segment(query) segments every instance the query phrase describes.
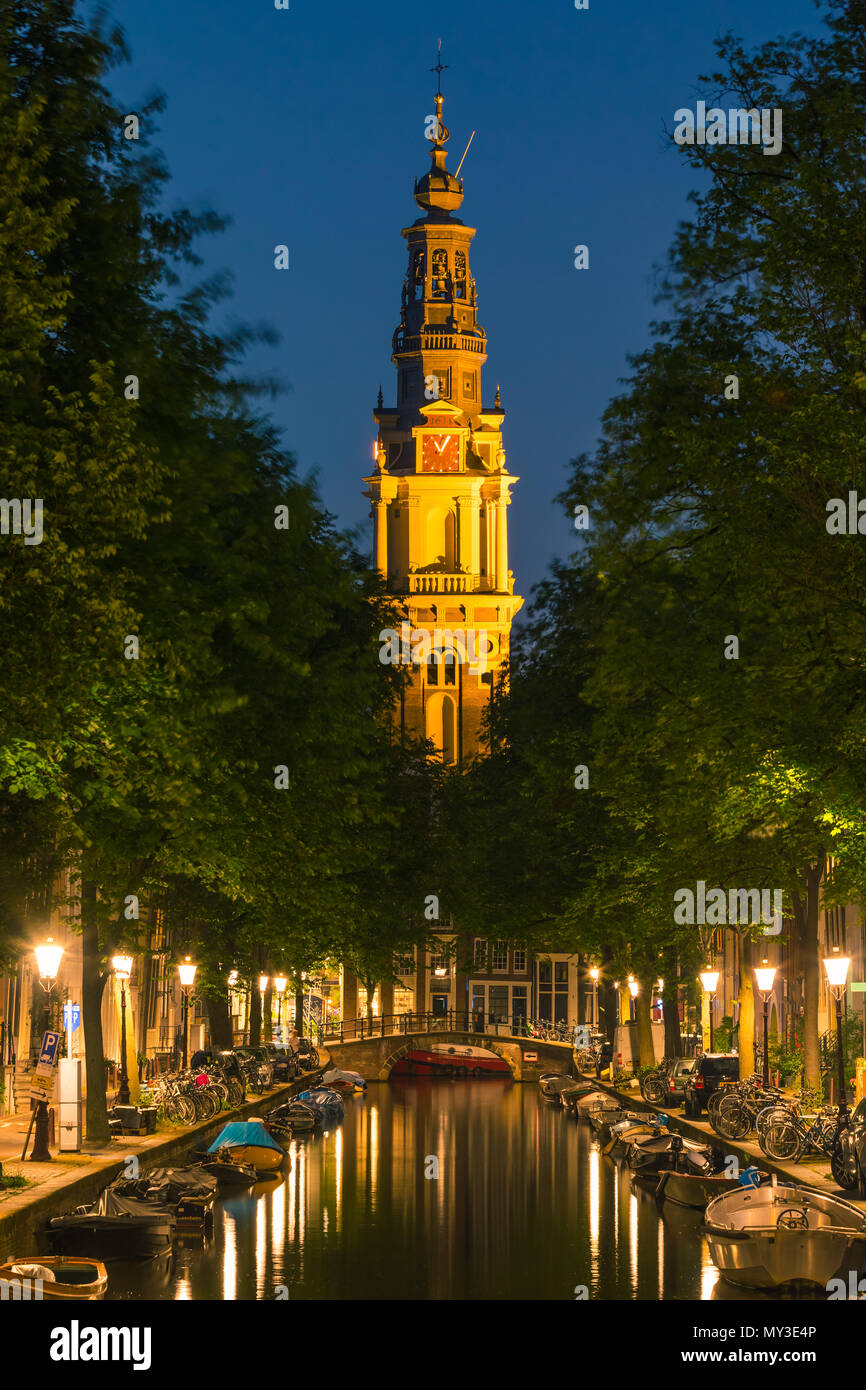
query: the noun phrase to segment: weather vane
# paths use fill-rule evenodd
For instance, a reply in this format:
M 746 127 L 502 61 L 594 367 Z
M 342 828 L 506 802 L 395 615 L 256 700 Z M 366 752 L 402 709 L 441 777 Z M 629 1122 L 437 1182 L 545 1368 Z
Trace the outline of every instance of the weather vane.
M 437 61 L 437 65 L 430 70 L 437 73 L 437 95 L 441 95 L 441 72 L 447 69 L 448 65 L 441 65 L 441 53 L 442 41 L 440 37 L 438 41 Z

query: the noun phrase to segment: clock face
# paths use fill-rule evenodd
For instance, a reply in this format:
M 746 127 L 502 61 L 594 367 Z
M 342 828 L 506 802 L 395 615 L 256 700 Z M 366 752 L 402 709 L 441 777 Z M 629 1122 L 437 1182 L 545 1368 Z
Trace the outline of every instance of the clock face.
M 422 453 L 422 471 L 437 472 L 457 472 L 459 464 L 459 438 L 456 433 L 448 434 L 443 433 L 439 434 L 427 434 L 423 436 Z

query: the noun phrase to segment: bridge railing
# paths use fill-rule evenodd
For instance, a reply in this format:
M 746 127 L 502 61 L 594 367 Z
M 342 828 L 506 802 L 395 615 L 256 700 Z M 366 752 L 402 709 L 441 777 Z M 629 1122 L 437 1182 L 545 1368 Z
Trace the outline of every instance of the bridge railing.
M 362 1016 L 327 1026 L 323 1038 L 324 1042 L 340 1043 L 389 1036 L 405 1036 L 418 1033 L 458 1031 L 559 1042 L 572 1044 L 572 1031 L 565 1025 L 553 1025 L 549 1022 L 529 1020 L 524 1014 L 504 1015 L 451 1008 L 442 1013 L 424 1012 L 411 1012 L 374 1016 L 370 1019 Z

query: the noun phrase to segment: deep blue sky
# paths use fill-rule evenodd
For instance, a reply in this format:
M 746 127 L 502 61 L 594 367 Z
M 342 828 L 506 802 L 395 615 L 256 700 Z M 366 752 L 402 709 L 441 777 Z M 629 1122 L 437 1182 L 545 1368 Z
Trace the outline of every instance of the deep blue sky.
M 420 214 L 412 198 L 413 180 L 430 166 L 423 119 L 433 108 L 435 46 L 441 35 L 452 170 L 474 128 L 477 133 L 463 170 L 466 195 L 459 216 L 478 230 L 471 258 L 489 350 L 483 394 L 487 404 L 501 382 L 509 469 L 520 476 L 511 511 L 511 562 L 522 594 L 542 577 L 553 555 L 567 552 L 576 533 L 552 499 L 564 484 L 567 462 L 595 441 L 601 414 L 626 369 L 626 355 L 646 344 L 653 307 L 654 272 L 686 207 L 691 174 L 665 134 L 677 107 L 695 104 L 698 74 L 714 68 L 713 40 L 730 27 L 750 43 L 819 26 L 812 0 L 722 0 L 722 4 L 684 6 L 677 0 L 590 0 L 589 11 L 575 11 L 572 0 L 442 0 L 436 5 L 398 0 L 293 0 L 289 11 L 277 11 L 269 0 L 117 0 L 111 10 L 126 30 L 134 62 L 113 75 L 113 88 L 130 111 L 155 87 L 169 98 L 159 138 L 173 174 L 172 201 L 196 208 L 211 206 L 233 218 L 229 232 L 205 245 L 207 269 L 230 268 L 236 292 L 224 315 L 269 322 L 282 334 L 280 347 L 255 352 L 255 367 L 278 375 L 288 388 L 271 407 L 303 474 L 315 469 L 324 501 L 345 527 L 368 521 L 360 480 L 371 467 L 372 411 L 381 380 L 387 405 L 395 398 L 389 340 L 398 321 L 405 258 L 400 229 Z M 292 269 L 273 270 L 273 246 L 288 243 Z M 590 270 L 574 270 L 572 247 L 589 244 Z

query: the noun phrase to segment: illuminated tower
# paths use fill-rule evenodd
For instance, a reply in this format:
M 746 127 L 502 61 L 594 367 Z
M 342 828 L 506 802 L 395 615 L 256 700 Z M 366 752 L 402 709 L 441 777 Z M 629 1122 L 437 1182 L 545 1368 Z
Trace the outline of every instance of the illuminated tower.
M 400 709 L 405 731 L 431 739 L 447 763 L 462 763 L 480 747 L 483 713 L 509 648 L 511 623 L 522 604 L 508 562 L 507 511 L 516 477 L 507 471 L 498 387 L 493 407 L 482 405 L 481 371 L 486 359 L 486 335 L 478 322 L 476 288 L 468 259 L 474 231 L 453 214 L 463 201 L 463 181 L 446 169 L 448 131 L 442 120 L 443 96 L 437 91 L 430 170 L 415 183 L 414 198 L 424 214 L 402 232 L 409 252 L 400 319 L 392 340 L 392 359 L 397 370 L 396 406 L 383 406 L 381 390 L 374 416 L 378 429 L 375 472 L 365 480 L 374 523 L 374 564 L 387 581 L 388 592 L 404 612 L 419 663 L 412 664 L 412 677 Z

